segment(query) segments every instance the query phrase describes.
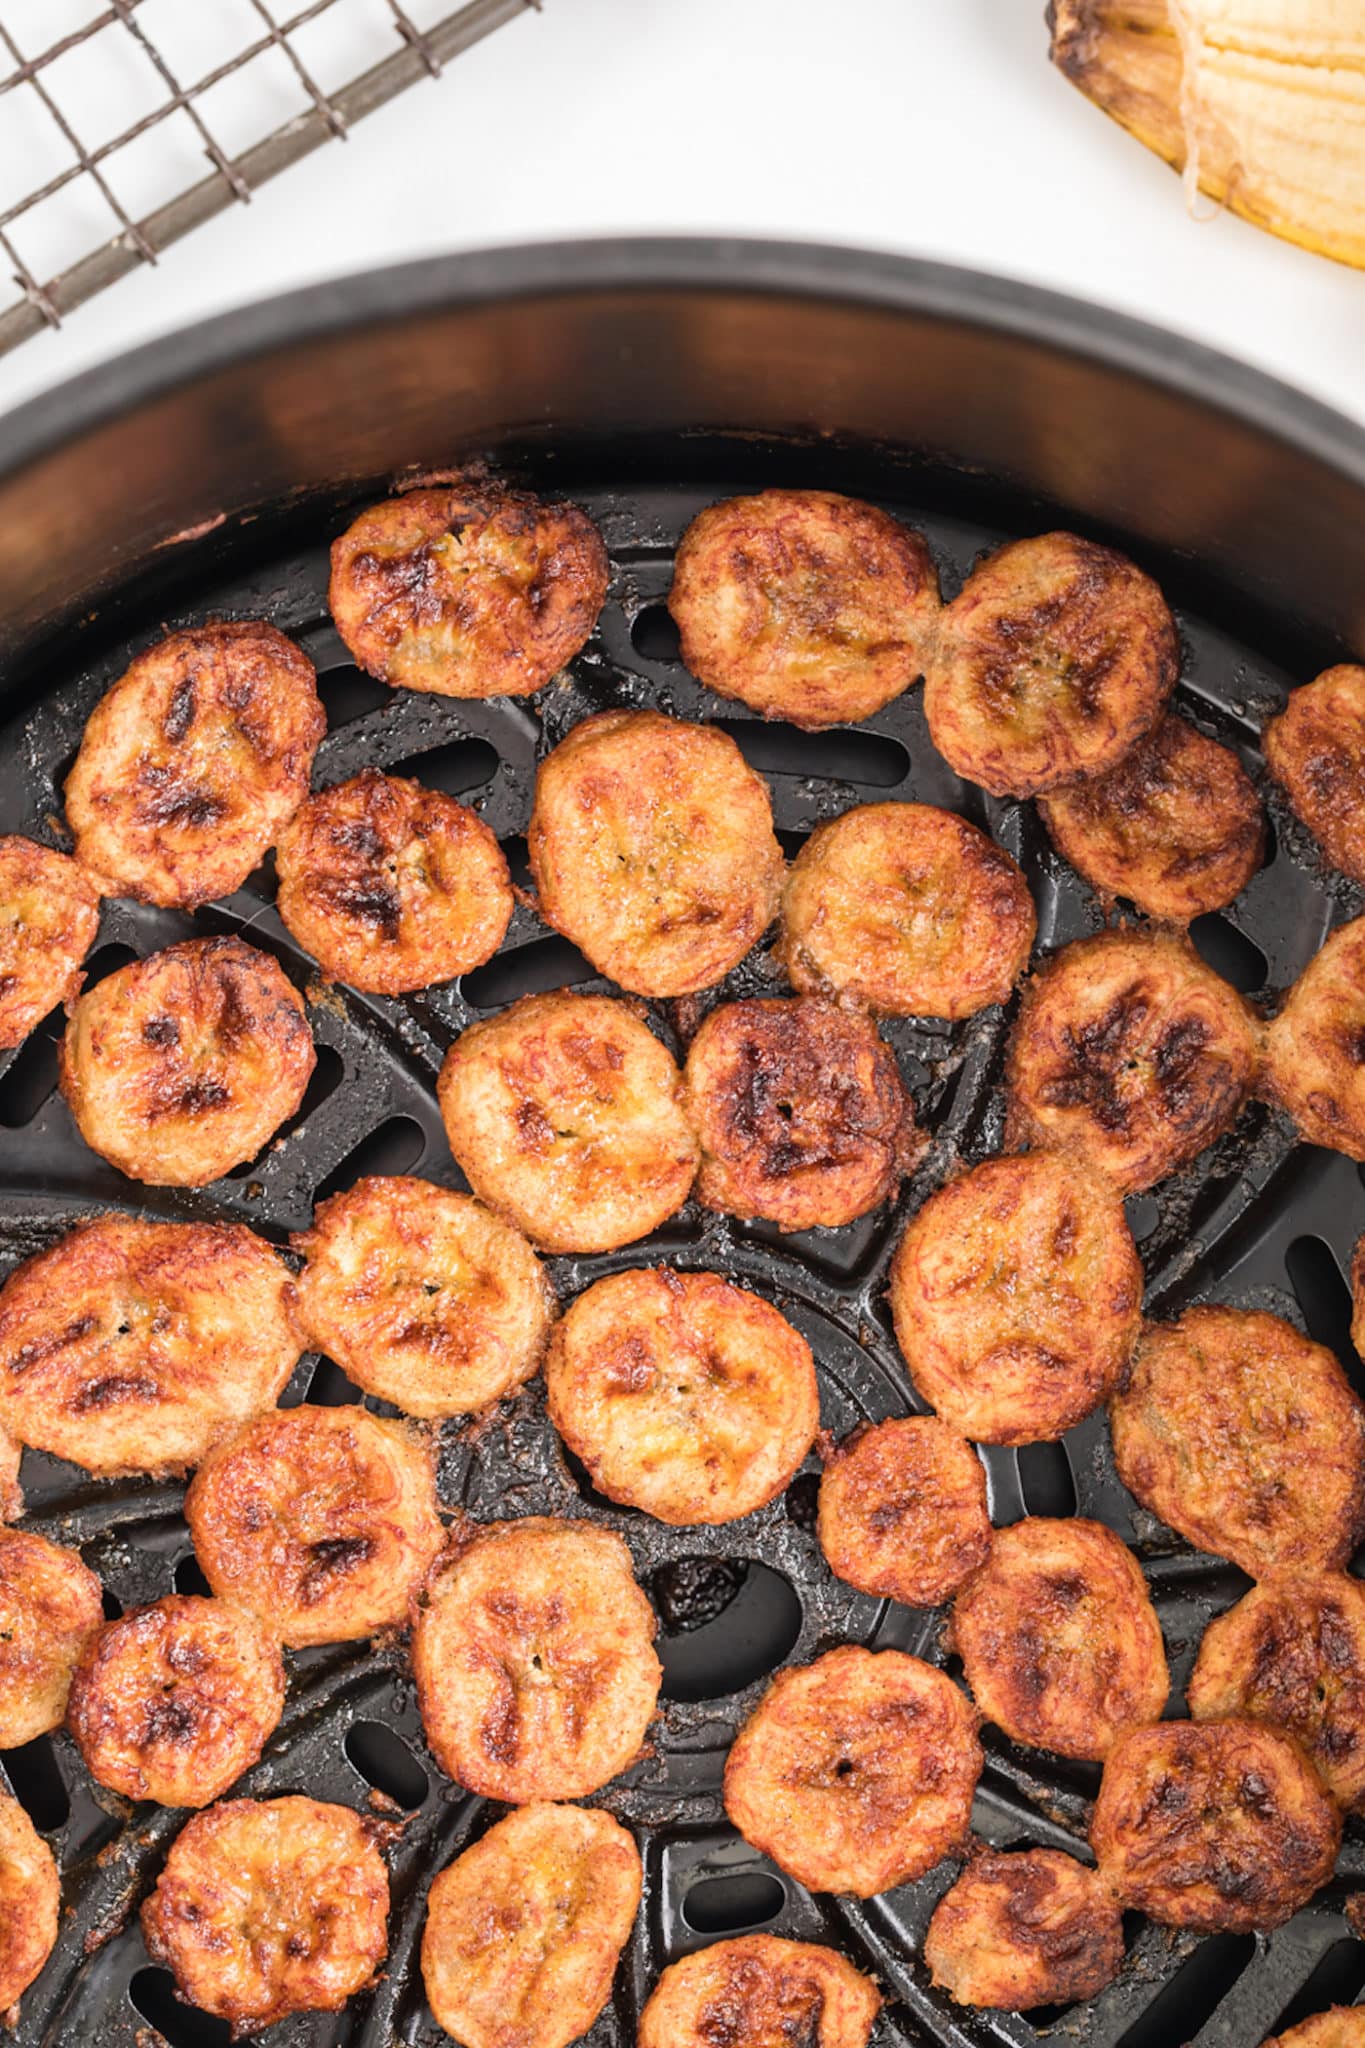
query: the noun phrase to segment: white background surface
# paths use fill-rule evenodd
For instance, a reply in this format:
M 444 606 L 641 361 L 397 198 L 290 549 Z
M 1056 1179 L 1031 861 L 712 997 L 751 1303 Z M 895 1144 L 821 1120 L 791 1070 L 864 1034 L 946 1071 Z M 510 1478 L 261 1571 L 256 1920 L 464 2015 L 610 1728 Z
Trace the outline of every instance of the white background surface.
M 172 251 L 0 363 L 0 410 L 157 334 L 286 287 L 387 261 L 505 241 L 625 231 L 744 232 L 850 242 L 942 258 L 1047 284 L 1137 313 L 1261 365 L 1365 422 L 1365 277 L 1286 246 L 1229 217 L 1191 221 L 1177 179 L 1073 90 L 1048 64 L 1042 0 L 544 0 L 544 13 L 523 16 L 377 114 Z M 142 0 L 198 34 L 240 0 Z M 79 0 L 0 0 L 0 18 L 13 22 L 88 11 Z M 8 145 L 0 133 L 0 175 L 22 173 L 34 146 L 12 121 Z M 84 82 L 93 103 L 134 89 L 106 74 Z

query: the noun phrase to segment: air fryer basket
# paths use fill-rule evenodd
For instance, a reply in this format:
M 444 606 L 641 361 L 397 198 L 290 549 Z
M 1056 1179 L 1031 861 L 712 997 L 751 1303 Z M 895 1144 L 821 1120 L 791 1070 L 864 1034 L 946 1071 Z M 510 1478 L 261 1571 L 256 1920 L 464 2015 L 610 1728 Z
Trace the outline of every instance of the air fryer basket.
M 1365 635 L 1365 442 L 1343 423 L 1270 384 L 1140 328 L 992 281 L 832 251 L 621 244 L 529 251 L 402 271 L 286 301 L 164 345 L 19 417 L 0 484 L 0 638 L 9 644 L 0 750 L 0 826 L 62 842 L 59 791 L 88 710 L 131 656 L 165 629 L 211 616 L 271 618 L 317 662 L 329 723 L 315 778 L 326 785 L 370 762 L 415 774 L 477 805 L 522 878 L 535 760 L 586 713 L 620 703 L 720 719 L 769 782 L 785 848 L 852 803 L 915 798 L 963 810 L 1021 858 L 1038 902 L 1043 948 L 1096 928 L 1098 907 L 1048 845 L 1031 807 L 996 802 L 954 777 L 929 745 L 918 691 L 856 730 L 805 736 L 712 699 L 682 669 L 663 601 L 676 537 L 700 505 L 738 489 L 795 480 L 867 494 L 927 531 L 949 596 L 983 547 L 1061 520 L 1129 547 L 1173 598 L 1185 644 L 1179 707 L 1240 752 L 1266 793 L 1274 828 L 1269 862 L 1232 909 L 1194 927 L 1205 957 L 1258 1001 L 1273 1003 L 1358 895 L 1329 875 L 1265 782 L 1258 725 L 1290 687 Z M 1365 1953 L 1342 1909 L 1365 1880 L 1365 1836 L 1349 1821 L 1337 1881 L 1270 1938 L 1172 1936 L 1133 1918 L 1122 1976 L 1093 2004 L 1021 2017 L 961 2012 L 929 1989 L 918 1950 L 952 1866 L 867 1904 L 805 1894 L 726 1828 L 718 1794 L 725 1749 L 773 1668 L 850 1639 L 944 1660 L 941 1617 L 861 1596 L 830 1577 L 814 1540 L 815 1461 L 769 1509 L 722 1530 L 669 1529 L 602 1499 L 556 1444 L 536 1385 L 482 1421 L 444 1429 L 440 1493 L 480 1518 L 550 1511 L 619 1529 L 659 1613 L 666 1688 L 652 1756 L 597 1800 L 636 1830 L 646 1862 L 646 1900 L 593 2048 L 625 2048 L 662 1964 L 720 1934 L 762 1928 L 831 1942 L 879 1976 L 890 1998 L 875 2041 L 960 2048 L 1048 2039 L 1097 2048 L 1254 2048 L 1273 2028 L 1365 1988 Z M 460 983 L 398 1001 L 321 988 L 275 915 L 269 862 L 239 893 L 193 916 L 109 902 L 89 976 L 196 931 L 244 931 L 310 993 L 319 1065 L 299 1115 L 263 1157 L 204 1191 L 137 1189 L 84 1148 L 55 1089 L 56 1017 L 0 1067 L 0 1249 L 7 1266 L 102 1207 L 243 1220 L 280 1243 L 319 1199 L 364 1173 L 412 1171 L 459 1186 L 433 1097 L 442 1052 L 466 1024 L 534 988 L 603 986 L 572 948 L 519 908 L 500 955 Z M 326 617 L 326 545 L 357 505 L 406 469 L 471 457 L 583 503 L 604 529 L 614 566 L 609 601 L 590 645 L 538 700 L 468 704 L 393 693 L 357 673 Z M 888 1026 L 934 1146 L 897 1204 L 843 1230 L 791 1237 L 687 1208 L 646 1244 L 551 1265 L 565 1299 L 605 1272 L 662 1258 L 729 1273 L 773 1299 L 813 1343 L 829 1431 L 919 1406 L 889 1331 L 884 1275 L 904 1217 L 954 1166 L 999 1148 L 1004 1010 L 955 1026 Z M 295 1653 L 285 1722 L 243 1792 L 305 1790 L 392 1818 L 393 1942 L 383 1982 L 337 2018 L 301 2016 L 269 2032 L 271 2043 L 438 2044 L 416 1966 L 426 1880 L 496 1815 L 446 1781 L 426 1751 L 400 1642 Z M 1257 1107 L 1189 1170 L 1128 1206 L 1158 1311 L 1206 1298 L 1273 1308 L 1336 1349 L 1360 1389 L 1344 1270 L 1365 1214 L 1360 1172 Z M 24 2000 L 17 2044 L 214 2043 L 227 2029 L 178 2003 L 143 1948 L 135 1914 L 184 1815 L 129 1804 L 94 1786 L 62 1733 L 0 1759 L 62 1864 L 66 1913 L 56 1955 Z M 1104 1419 L 1092 1416 L 1058 1445 L 986 1450 L 993 1520 L 1079 1512 L 1113 1525 L 1142 1558 L 1171 1651 L 1176 1712 L 1203 1625 L 1248 1583 L 1140 1512 L 1115 1478 Z M 23 1461 L 29 1525 L 79 1546 L 108 1588 L 110 1609 L 200 1586 L 175 1484 L 102 1483 L 33 1453 Z M 990 1730 L 974 1825 L 991 1842 L 1083 1849 L 1097 1769 L 1023 1750 Z M 285 1398 L 358 1399 L 334 1364 L 306 1357 Z M 720 993 L 782 987 L 761 946 Z M 655 1018 L 675 1048 L 680 1017 L 661 1004 Z

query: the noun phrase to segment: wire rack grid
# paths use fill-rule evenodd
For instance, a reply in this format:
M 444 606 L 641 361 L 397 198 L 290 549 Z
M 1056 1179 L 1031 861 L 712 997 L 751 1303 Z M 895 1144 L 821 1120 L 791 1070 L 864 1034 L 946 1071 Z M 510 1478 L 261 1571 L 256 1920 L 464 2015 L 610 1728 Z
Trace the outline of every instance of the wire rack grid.
M 454 9 L 436 0 L 319 0 L 288 8 L 254 0 L 0 0 L 0 270 L 0 356 L 37 334 L 219 212 L 250 199 L 261 184 L 421 79 L 432 76 L 479 39 L 542 0 L 469 0 Z

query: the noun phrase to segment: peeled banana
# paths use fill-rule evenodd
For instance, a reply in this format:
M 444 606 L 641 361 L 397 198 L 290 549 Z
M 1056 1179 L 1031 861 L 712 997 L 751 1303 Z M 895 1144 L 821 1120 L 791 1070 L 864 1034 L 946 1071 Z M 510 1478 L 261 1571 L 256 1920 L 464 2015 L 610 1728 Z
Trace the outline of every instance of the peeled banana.
M 1084 94 L 1185 175 L 1187 192 L 1201 191 L 1274 234 L 1343 262 L 1365 268 L 1365 0 L 1051 0 L 1052 60 Z

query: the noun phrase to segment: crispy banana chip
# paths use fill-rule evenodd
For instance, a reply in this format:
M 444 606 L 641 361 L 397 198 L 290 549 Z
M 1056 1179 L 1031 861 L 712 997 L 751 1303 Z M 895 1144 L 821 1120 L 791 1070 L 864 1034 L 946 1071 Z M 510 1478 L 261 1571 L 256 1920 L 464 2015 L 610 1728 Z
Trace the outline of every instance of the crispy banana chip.
M 630 1834 L 604 1812 L 542 1802 L 513 1811 L 455 1859 L 431 1884 L 420 1961 L 429 2002 L 440 2027 L 464 2048 L 566 2048 L 587 2034 L 610 1995 L 616 1964 L 634 1925 L 642 1887 L 641 1857 Z

